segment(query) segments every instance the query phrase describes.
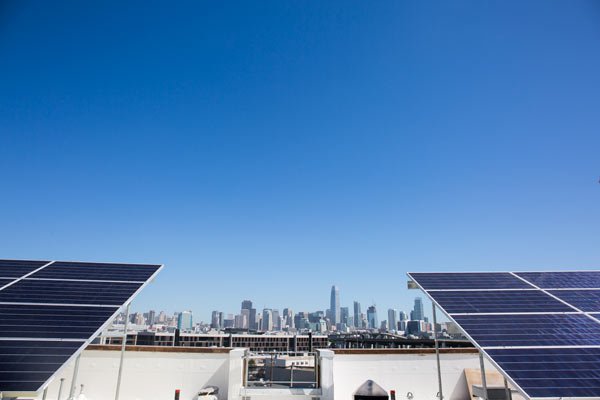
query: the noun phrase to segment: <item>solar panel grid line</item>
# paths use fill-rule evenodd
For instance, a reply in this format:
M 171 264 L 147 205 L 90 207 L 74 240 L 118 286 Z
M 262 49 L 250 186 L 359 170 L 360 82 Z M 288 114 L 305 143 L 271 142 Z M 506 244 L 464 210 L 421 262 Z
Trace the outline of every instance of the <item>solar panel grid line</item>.
M 578 314 L 582 315 L 586 314 L 585 312 L 573 311 L 567 311 L 561 312 L 555 311 L 557 312 L 491 312 L 469 313 L 451 313 L 448 315 L 457 316 L 475 316 L 479 315 L 483 316 L 488 315 L 496 315 L 500 316 L 505 315 L 571 315 Z
M 429 292 L 451 292 L 462 291 L 466 292 L 473 291 L 479 292 L 494 291 L 506 291 L 504 292 L 513 291 L 521 292 L 524 291 L 535 291 L 539 289 L 531 288 L 483 288 L 481 289 L 428 289 Z
M 24 280 L 33 281 L 49 281 L 72 282 L 87 282 L 110 283 L 142 283 L 145 281 L 123 280 L 110 280 L 88 279 L 70 279 L 48 278 L 35 278 L 29 277 Z
M 3 305 L 40 305 L 53 306 L 76 307 L 92 307 L 105 308 L 109 307 L 111 308 L 118 307 L 122 306 L 119 304 L 96 304 L 74 303 L 58 303 L 24 302 L 0 302 L 0 306 Z
M 433 297 L 423 288 L 419 282 L 412 277 L 411 273 L 406 273 L 409 277 L 429 298 L 432 303 L 439 309 L 446 314 L 449 320 L 455 324 L 462 333 L 485 357 L 497 370 L 502 371 L 500 367 L 485 350 L 481 348 L 475 340 L 463 329 L 461 325 L 457 323 L 451 315 L 447 313 Z M 507 381 L 521 393 L 526 399 L 530 399 L 530 398 L 520 385 L 516 383 L 512 377 L 507 374 L 506 377 Z
M 15 284 L 28 276 L 29 276 L 45 268 L 54 263 L 54 261 L 51 261 L 47 263 L 36 269 L 9 283 L 4 285 L 5 286 L 0 287 L 0 291 L 1 291 Z
M 0 341 L 39 341 L 64 342 L 62 341 L 69 342 L 81 342 L 86 340 L 84 339 L 62 338 L 42 338 L 20 337 L 1 337 Z

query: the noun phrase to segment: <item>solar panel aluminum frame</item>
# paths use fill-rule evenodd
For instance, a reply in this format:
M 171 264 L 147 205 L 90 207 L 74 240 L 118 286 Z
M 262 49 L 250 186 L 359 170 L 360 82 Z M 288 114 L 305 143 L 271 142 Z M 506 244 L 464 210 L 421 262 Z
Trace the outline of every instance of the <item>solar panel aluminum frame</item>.
M 510 384 L 514 386 L 525 399 L 533 400 L 520 386 L 507 374 L 504 371 L 492 358 L 462 327 L 462 326 L 455 321 L 450 314 L 446 312 L 428 292 L 428 291 L 421 286 L 418 281 L 412 278 L 410 271 L 407 274 L 408 278 L 413 281 L 420 290 L 424 292 L 433 304 L 446 315 L 447 318 L 456 325 L 469 341 L 477 348 L 479 352 L 483 354 L 488 361 L 499 371 L 500 371 Z M 565 397 L 563 400 L 567 400 Z
M 71 364 L 93 340 L 109 326 L 114 320 L 133 300 L 147 285 L 154 281 L 157 274 L 164 268 L 164 264 L 160 264 L 156 271 L 127 299 L 103 325 L 86 340 L 82 341 L 81 345 L 63 364 L 63 365 L 54 372 L 36 391 L 12 391 L 0 392 L 0 398 L 7 397 L 16 397 L 37 396 L 47 388 L 51 384 L 55 377 L 65 370 L 69 364 Z M 56 261 L 51 261 L 51 262 L 36 270 L 18 279 L 19 280 L 23 279 L 27 276 L 54 263 Z M 76 304 L 63 304 L 63 306 L 79 306 Z M 71 339 L 60 339 L 66 341 L 78 341 Z M 126 341 L 126 331 L 124 334 L 124 338 Z M 14 340 L 16 339 L 7 338 L 6 340 Z M 35 340 L 43 341 L 43 338 Z M 53 339 L 52 341 L 61 341 L 59 340 Z M 39 305 L 43 305 L 43 303 L 38 303 Z

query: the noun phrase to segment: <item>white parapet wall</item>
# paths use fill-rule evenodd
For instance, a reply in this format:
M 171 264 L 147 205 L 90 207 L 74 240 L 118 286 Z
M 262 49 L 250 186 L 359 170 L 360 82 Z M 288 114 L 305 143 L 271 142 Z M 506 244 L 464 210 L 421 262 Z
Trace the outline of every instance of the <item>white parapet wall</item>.
M 199 390 L 208 384 L 220 387 L 219 399 L 227 400 L 230 377 L 230 358 L 229 349 L 174 348 L 148 347 L 140 347 L 136 346 L 129 349 L 125 354 L 119 400 L 134 400 L 173 399 L 176 388 L 180 390 L 180 400 L 194 400 Z M 83 394 L 87 400 L 114 400 L 120 356 L 120 346 L 92 346 L 83 352 L 80 361 L 76 394 L 78 395 L 83 384 Z M 48 389 L 46 400 L 56 400 L 59 390 L 60 378 L 64 378 L 61 400 L 67 400 L 72 380 L 74 363 L 72 362 L 54 378 Z
M 396 390 L 396 400 L 433 400 L 437 398 L 438 390 L 437 367 L 435 353 L 428 349 L 409 349 L 385 350 L 337 350 L 333 358 L 333 374 L 334 398 L 322 400 L 352 400 L 354 392 L 361 384 L 370 379 L 374 381 L 385 389 L 388 393 L 392 390 Z M 453 351 L 443 351 L 440 357 L 444 400 L 457 400 L 470 399 L 465 378 L 463 371 L 466 367 L 479 369 L 479 360 L 478 353 L 473 349 L 453 349 Z M 486 362 L 486 371 L 495 370 L 493 366 Z

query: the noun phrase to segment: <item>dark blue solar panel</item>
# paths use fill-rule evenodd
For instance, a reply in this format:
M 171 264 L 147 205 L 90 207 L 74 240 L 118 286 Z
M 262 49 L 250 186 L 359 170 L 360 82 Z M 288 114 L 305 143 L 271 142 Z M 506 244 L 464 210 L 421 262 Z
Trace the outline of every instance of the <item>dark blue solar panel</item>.
M 529 312 L 571 312 L 575 310 L 546 294 L 537 290 L 517 290 L 515 291 L 434 291 L 428 292 L 445 311 L 451 314 L 458 313 L 494 313 L 499 312 L 506 313 Z
M 487 350 L 488 355 L 531 397 L 600 397 L 600 349 L 596 348 L 545 348 L 543 349 L 509 349 Z
M 498 346 L 587 346 L 600 345 L 600 324 L 583 314 L 537 314 L 533 315 L 480 315 L 454 316 L 455 320 L 481 347 Z
M 532 289 L 533 287 L 514 276 L 509 273 L 503 272 L 498 273 L 410 273 L 409 275 L 426 290 L 447 289 L 516 289 L 521 288 L 528 289 Z
M 0 340 L 0 388 L 2 392 L 15 391 L 36 391 L 46 381 L 85 343 L 83 342 L 49 341 L 16 341 Z
M 600 290 L 553 290 L 555 291 L 547 291 L 564 301 L 565 301 L 579 309 L 585 312 L 600 312 Z
M 600 288 L 600 271 L 563 271 L 561 272 L 518 272 L 516 274 L 542 289 L 563 288 Z
M 93 280 L 124 281 L 135 281 L 139 282 L 148 280 L 160 267 L 160 265 L 130 264 L 87 263 L 75 262 L 60 262 L 58 261 L 30 276 L 32 278 L 72 279 Z
M 88 339 L 103 325 L 111 318 L 118 308 L 114 307 L 56 306 L 34 305 L 12 305 L 0 304 L 0 338 L 53 338 Z
M 142 283 L 118 283 L 114 282 L 109 284 L 101 282 L 58 281 L 46 280 L 32 280 L 24 279 L 5 289 L 0 291 L 0 302 L 41 303 L 76 304 L 123 305 L 140 287 Z
M 0 260 L 0 277 L 11 278 L 20 278 L 25 275 L 44 265 L 50 261 L 38 261 L 16 260 Z

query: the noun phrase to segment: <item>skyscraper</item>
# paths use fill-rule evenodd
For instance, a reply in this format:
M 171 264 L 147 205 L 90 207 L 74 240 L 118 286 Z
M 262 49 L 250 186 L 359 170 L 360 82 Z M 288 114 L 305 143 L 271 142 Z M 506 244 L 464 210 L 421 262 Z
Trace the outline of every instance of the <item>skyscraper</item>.
M 211 328 L 217 330 L 221 329 L 222 326 L 221 325 L 222 321 L 220 321 L 220 315 L 223 313 L 219 313 L 221 312 L 214 310 L 216 311 L 212 311 L 211 318 Z
M 373 306 L 368 307 L 367 312 L 368 327 L 372 329 L 377 329 L 379 326 L 377 316 L 376 305 L 371 305 Z
M 253 308 L 253 304 L 251 300 L 244 300 L 241 305 L 241 309 L 244 310 L 249 310 L 248 315 L 247 329 L 251 329 L 253 330 L 257 329 L 256 322 L 256 310 L 257 309 Z
M 388 330 L 393 331 L 398 330 L 398 324 L 397 317 L 398 313 L 396 309 L 388 309 Z
M 270 309 L 264 309 L 262 315 L 262 331 L 272 331 L 273 329 L 273 317 L 272 310 Z
M 424 312 L 422 298 L 420 297 L 416 297 L 414 301 L 414 307 L 413 312 L 411 318 L 413 320 L 423 320 L 424 318 Z
M 348 307 L 341 307 L 340 310 L 340 323 L 348 325 L 349 311 Z
M 336 324 L 340 323 L 340 305 L 339 290 L 334 284 L 331 289 L 330 305 L 331 319 L 331 323 L 335 325 Z
M 178 318 L 177 327 L 180 330 L 191 330 L 192 328 L 192 312 L 190 311 L 184 311 L 179 314 Z
M 354 326 L 357 328 L 361 328 L 361 306 L 359 302 L 355 301 L 354 302 Z

